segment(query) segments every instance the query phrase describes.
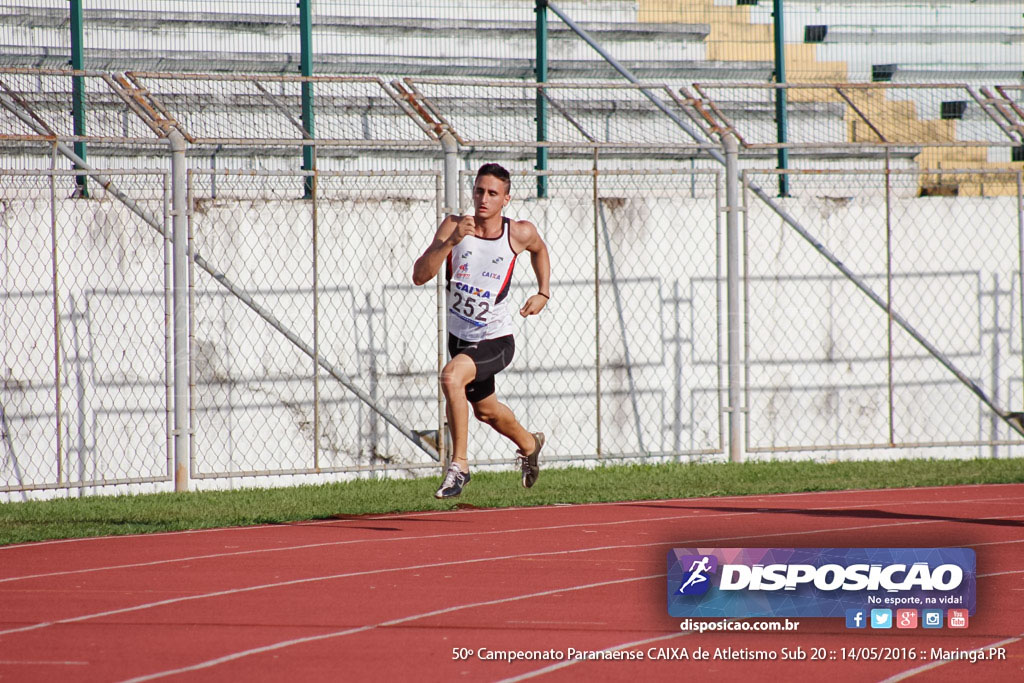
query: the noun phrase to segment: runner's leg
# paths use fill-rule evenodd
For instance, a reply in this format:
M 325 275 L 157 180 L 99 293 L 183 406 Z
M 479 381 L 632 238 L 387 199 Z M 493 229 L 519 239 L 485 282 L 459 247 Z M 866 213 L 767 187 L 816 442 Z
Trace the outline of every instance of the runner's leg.
M 535 438 L 519 423 L 511 409 L 499 402 L 495 394 L 492 394 L 472 404 L 475 416 L 479 420 L 487 424 L 504 436 L 514 442 L 521 451 L 529 453 L 535 446 Z
M 452 461 L 457 464 L 462 472 L 468 472 L 467 446 L 468 440 L 468 401 L 466 397 L 466 386 L 476 377 L 476 366 L 472 359 L 463 354 L 458 354 L 449 361 L 442 371 L 441 378 L 442 389 L 446 399 L 446 409 L 452 441 L 453 454 Z

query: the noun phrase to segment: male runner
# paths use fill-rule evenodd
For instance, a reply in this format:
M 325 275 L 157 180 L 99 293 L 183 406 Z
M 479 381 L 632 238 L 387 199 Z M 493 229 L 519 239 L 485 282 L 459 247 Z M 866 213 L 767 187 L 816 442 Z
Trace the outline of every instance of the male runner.
M 544 433 L 529 433 L 517 420 L 511 410 L 496 399 L 494 376 L 510 364 L 514 353 L 513 320 L 507 297 L 517 255 L 528 250 L 539 291 L 528 298 L 518 313 L 524 317 L 541 312 L 550 297 L 550 265 L 547 247 L 532 222 L 506 219 L 501 213 L 510 200 L 510 175 L 504 167 L 490 162 L 479 169 L 473 188 L 474 216 L 446 216 L 436 231 L 433 241 L 413 265 L 413 284 L 424 285 L 446 264 L 449 347 L 451 359 L 440 373 L 453 449 L 452 461 L 435 498 L 458 497 L 470 479 L 467 455 L 468 425 L 467 403 L 472 405 L 475 417 L 517 444 L 524 487 L 532 487 L 539 476 L 538 456 L 544 444 Z

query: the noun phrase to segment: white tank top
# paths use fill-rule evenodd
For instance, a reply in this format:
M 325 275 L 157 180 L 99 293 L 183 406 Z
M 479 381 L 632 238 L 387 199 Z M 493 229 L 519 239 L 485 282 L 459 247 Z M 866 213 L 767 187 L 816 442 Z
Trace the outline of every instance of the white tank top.
M 514 326 L 508 300 L 511 278 L 517 256 L 510 244 L 510 219 L 503 216 L 501 236 L 491 239 L 468 236 L 452 249 L 447 260 L 447 285 L 448 331 L 462 340 L 472 342 L 501 337 L 514 333 Z

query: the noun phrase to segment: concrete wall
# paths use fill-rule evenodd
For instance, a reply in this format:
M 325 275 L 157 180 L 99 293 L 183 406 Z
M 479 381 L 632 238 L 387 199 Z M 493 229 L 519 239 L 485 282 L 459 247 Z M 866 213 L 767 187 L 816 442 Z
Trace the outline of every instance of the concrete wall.
M 604 457 L 642 453 L 721 458 L 723 333 L 721 245 L 714 176 L 603 176 L 597 226 L 588 176 L 554 177 L 551 200 L 517 199 L 509 213 L 541 225 L 553 255 L 553 300 L 543 315 L 519 323 L 516 360 L 500 380 L 500 392 L 528 427 L 549 433 L 549 458 L 595 463 L 599 430 Z M 1013 436 L 962 385 L 897 327 L 893 339 L 893 437 L 905 448 L 872 450 L 889 444 L 887 317 L 773 214 L 753 203 L 747 223 L 748 447 L 793 456 L 810 447 L 816 457 L 971 456 L 1010 453 L 995 443 Z M 73 200 L 60 193 L 57 202 L 58 290 L 61 344 L 62 477 L 66 480 L 161 478 L 167 474 L 165 245 L 159 235 L 113 199 Z M 197 473 L 286 472 L 322 468 L 402 471 L 403 464 L 431 467 L 430 461 L 323 372 L 315 389 L 313 363 L 202 272 L 195 272 L 193 369 Z M 435 177 L 324 179 L 317 208 L 318 286 L 317 323 L 321 352 L 412 429 L 436 427 L 436 329 L 433 288 L 409 285 L 410 265 L 429 240 L 435 223 Z M 1004 406 L 1018 405 L 1021 382 L 1019 227 L 1016 198 L 914 197 L 912 181 L 893 194 L 893 298 L 896 310 Z M 3 405 L 7 424 L 2 465 L 4 486 L 56 481 L 53 299 L 48 188 L 23 179 L 17 192 L 5 189 L 2 216 Z M 192 220 L 197 252 L 253 295 L 301 338 L 313 342 L 313 212 L 297 178 L 273 176 L 221 180 L 215 196 L 200 182 Z M 797 183 L 786 207 L 876 291 L 886 293 L 885 206 L 876 181 L 851 188 L 824 179 Z M 470 451 L 475 461 L 503 468 L 513 449 L 479 425 L 473 427 Z M 535 287 L 528 261 L 519 259 L 512 301 L 524 300 Z M 159 212 L 152 185 L 134 190 Z M 266 484 L 290 480 L 245 477 L 231 481 Z M 598 349 L 602 396 L 598 421 Z M 213 480 L 195 486 L 224 486 L 230 481 Z M 599 304 L 595 298 L 595 263 L 599 274 Z M 314 417 L 321 422 L 314 454 Z M 314 416 L 314 391 L 319 390 L 319 414 Z M 530 179 L 516 187 L 528 195 Z M 342 472 L 310 479 L 353 476 Z

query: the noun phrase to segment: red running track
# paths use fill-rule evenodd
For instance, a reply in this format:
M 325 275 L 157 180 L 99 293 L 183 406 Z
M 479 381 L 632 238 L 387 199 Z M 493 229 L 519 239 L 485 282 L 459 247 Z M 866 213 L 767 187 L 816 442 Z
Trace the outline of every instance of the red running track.
M 367 516 L 298 524 L 41 543 L 0 548 L 0 681 L 244 680 L 567 681 L 678 680 L 685 675 L 717 681 L 839 681 L 1024 680 L 1024 484 L 721 498 Z M 977 553 L 978 609 L 967 630 L 850 631 L 842 619 L 801 619 L 797 632 L 711 632 L 701 635 L 680 630 L 681 619 L 667 616 L 665 593 L 666 554 L 672 547 L 973 547 Z M 568 650 L 644 653 L 644 660 L 505 661 L 482 658 L 480 652 Z M 653 660 L 649 653 L 729 649 L 741 656 L 770 651 L 780 659 Z M 840 656 L 845 647 L 927 652 L 914 660 L 856 661 Z M 966 651 L 1003 647 L 1005 661 L 932 660 L 931 648 Z M 782 650 L 806 653 L 806 660 L 781 660 Z M 475 652 L 463 661 L 452 656 L 457 647 Z

